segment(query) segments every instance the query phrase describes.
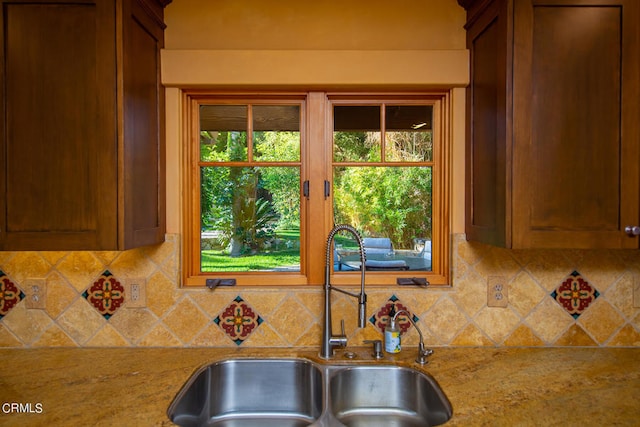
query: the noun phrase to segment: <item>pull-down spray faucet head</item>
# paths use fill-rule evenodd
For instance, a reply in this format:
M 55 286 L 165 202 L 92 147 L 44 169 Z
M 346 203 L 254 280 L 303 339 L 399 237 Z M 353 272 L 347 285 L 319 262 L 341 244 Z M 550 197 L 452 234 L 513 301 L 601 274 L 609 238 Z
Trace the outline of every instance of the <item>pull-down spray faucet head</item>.
M 327 239 L 326 248 L 326 255 L 324 291 L 324 315 L 322 345 L 320 356 L 324 358 L 329 358 L 333 356 L 333 347 L 346 346 L 347 339 L 343 331 L 342 335 L 334 335 L 332 332 L 331 307 L 331 301 L 330 294 L 332 290 L 335 290 L 358 299 L 359 304 L 358 317 L 358 328 L 364 328 L 366 323 L 366 305 L 365 282 L 365 267 L 366 259 L 363 241 L 358 231 L 351 225 L 341 224 L 343 225 L 336 225 L 330 232 Z M 331 270 L 330 268 L 333 243 L 335 236 L 339 231 L 348 231 L 354 236 L 359 248 L 361 265 L 361 289 L 359 294 L 357 294 L 331 286 L 330 282 Z

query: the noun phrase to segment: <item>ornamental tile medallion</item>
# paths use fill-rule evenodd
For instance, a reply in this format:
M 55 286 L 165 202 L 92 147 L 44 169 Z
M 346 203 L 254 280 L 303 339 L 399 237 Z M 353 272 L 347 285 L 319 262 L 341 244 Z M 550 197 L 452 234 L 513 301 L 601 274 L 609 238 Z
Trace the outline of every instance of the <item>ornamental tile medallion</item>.
M 253 308 L 238 295 L 214 320 L 214 321 L 225 333 L 230 339 L 238 345 L 241 345 L 255 330 L 263 321 L 263 320 Z
M 392 295 L 385 304 L 377 310 L 377 311 L 369 320 L 379 332 L 384 333 L 385 328 L 388 323 L 389 316 L 392 310 L 396 313 L 401 310 L 405 310 L 410 314 L 411 318 L 414 322 L 418 322 L 419 318 L 414 314 L 394 295 Z M 398 315 L 396 319 L 398 328 L 400 329 L 401 334 L 405 334 L 413 325 L 405 313 Z
M 125 303 L 124 295 L 125 291 L 123 285 L 107 270 L 81 295 L 107 320 Z
M 579 272 L 573 271 L 550 295 L 576 320 L 594 301 L 600 295 L 598 291 L 581 276 Z
M 15 283 L 11 281 L 9 277 L 4 272 L 0 270 L 0 320 L 13 308 L 22 300 L 25 298 L 25 294 L 19 289 Z

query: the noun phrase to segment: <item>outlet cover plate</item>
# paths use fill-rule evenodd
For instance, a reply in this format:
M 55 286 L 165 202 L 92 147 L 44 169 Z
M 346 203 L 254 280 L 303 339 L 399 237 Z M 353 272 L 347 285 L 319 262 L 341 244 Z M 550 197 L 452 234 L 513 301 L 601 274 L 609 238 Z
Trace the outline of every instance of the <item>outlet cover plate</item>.
M 46 309 L 46 279 L 42 278 L 27 278 L 24 283 L 25 291 L 26 298 L 25 299 L 26 309 Z
M 489 276 L 487 279 L 487 306 L 492 307 L 499 307 L 504 308 L 508 306 L 508 291 L 506 279 L 504 276 Z
M 125 297 L 126 307 L 131 308 L 146 308 L 146 278 L 138 277 L 123 279 L 123 284 L 125 291 Z

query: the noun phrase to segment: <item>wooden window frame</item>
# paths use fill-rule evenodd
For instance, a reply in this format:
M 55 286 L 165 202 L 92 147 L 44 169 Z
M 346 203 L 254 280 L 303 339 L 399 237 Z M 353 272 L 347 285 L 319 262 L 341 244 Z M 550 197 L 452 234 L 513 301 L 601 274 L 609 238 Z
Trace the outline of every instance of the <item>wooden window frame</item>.
M 395 285 L 398 277 L 426 277 L 432 286 L 448 286 L 450 282 L 450 209 L 452 124 L 451 91 L 442 91 L 389 93 L 385 92 L 280 92 L 230 93 L 196 90 L 184 90 L 183 97 L 184 145 L 182 167 L 183 190 L 182 203 L 182 284 L 187 287 L 204 286 L 207 278 L 234 278 L 239 286 L 297 286 L 318 285 L 324 283 L 326 237 L 333 225 L 333 197 L 324 198 L 324 181 L 333 181 L 332 142 L 332 105 L 358 105 L 390 103 L 433 105 L 433 147 L 432 172 L 432 271 L 381 272 L 366 273 L 367 285 Z M 199 105 L 222 101 L 249 104 L 261 103 L 265 104 L 301 102 L 301 150 L 300 168 L 301 190 L 303 181 L 309 181 L 310 196 L 306 198 L 301 194 L 300 272 L 200 272 L 200 240 Z M 331 284 L 358 285 L 360 276 L 358 272 L 331 272 Z

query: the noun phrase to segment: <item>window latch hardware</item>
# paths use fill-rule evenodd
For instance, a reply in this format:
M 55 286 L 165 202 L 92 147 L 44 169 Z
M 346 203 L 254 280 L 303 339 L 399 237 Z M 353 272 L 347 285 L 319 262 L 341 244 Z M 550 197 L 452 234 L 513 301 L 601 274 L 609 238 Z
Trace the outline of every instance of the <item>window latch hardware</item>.
M 425 288 L 429 286 L 430 285 L 429 281 L 425 278 L 414 277 L 412 278 L 397 278 L 397 285 L 410 286 L 416 286 Z
M 309 196 L 309 181 L 307 180 L 306 179 L 303 183 L 303 196 L 307 198 L 308 200 Z
M 327 180 L 325 180 L 324 183 L 324 196 L 326 200 L 330 195 L 330 182 Z
M 215 278 L 213 279 L 206 279 L 206 287 L 210 289 L 211 291 L 215 290 L 218 286 L 235 286 L 236 284 L 236 279 L 227 279 Z

